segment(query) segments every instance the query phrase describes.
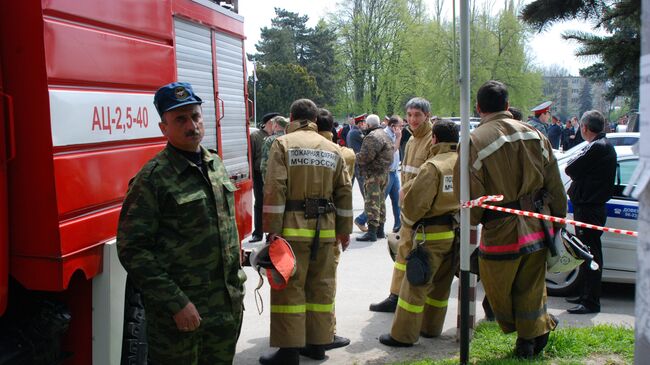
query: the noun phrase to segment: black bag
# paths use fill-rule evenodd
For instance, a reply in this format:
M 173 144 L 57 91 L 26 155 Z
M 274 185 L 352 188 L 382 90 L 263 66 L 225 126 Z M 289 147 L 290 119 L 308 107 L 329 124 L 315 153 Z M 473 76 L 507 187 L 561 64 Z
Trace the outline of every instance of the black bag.
M 424 285 L 430 281 L 432 275 L 432 271 L 429 262 L 429 255 L 422 245 L 425 241 L 424 240 L 420 243 L 414 243 L 415 247 L 406 258 L 406 273 L 407 279 L 412 286 L 420 286 Z M 423 225 L 418 227 L 422 227 L 423 235 L 425 234 Z

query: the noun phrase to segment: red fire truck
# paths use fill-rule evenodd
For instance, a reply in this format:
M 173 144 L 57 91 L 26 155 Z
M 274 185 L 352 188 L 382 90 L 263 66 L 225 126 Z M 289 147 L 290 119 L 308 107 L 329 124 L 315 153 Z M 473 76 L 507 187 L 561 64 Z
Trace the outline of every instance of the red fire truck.
M 247 118 L 249 110 L 245 64 L 243 18 L 236 13 L 237 1 L 191 0 L 27 0 L 0 2 L 0 364 L 119 364 L 122 342 L 126 275 L 117 258 L 114 239 L 119 212 L 128 181 L 166 143 L 158 127 L 159 118 L 152 103 L 155 90 L 162 85 L 176 80 L 190 82 L 202 99 L 206 134 L 203 145 L 217 149 L 237 187 L 237 219 L 240 238 L 250 234 L 252 202 Z

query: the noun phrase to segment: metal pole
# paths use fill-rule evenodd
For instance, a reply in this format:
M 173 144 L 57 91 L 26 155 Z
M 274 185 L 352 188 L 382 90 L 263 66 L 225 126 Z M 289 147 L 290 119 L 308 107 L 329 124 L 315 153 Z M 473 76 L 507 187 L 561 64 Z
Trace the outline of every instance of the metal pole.
M 456 0 L 452 0 L 452 43 L 453 41 L 452 48 L 452 77 L 454 78 L 453 82 L 458 85 L 459 78 L 457 65 L 456 64 L 457 50 L 456 43 L 457 45 L 456 22 Z M 452 97 L 456 97 L 455 91 L 455 87 L 452 92 Z M 455 112 L 451 116 L 456 117 Z
M 254 68 L 254 73 L 253 77 L 254 89 L 253 91 L 254 95 L 254 107 L 253 105 L 254 113 L 254 127 L 258 128 L 257 119 L 257 111 L 256 92 L 256 84 L 257 80 L 256 69 L 256 61 L 254 58 L 252 61 Z
M 460 183 L 461 201 L 469 201 L 469 124 L 470 102 L 470 48 L 469 15 L 469 0 L 460 0 L 460 49 L 460 106 L 461 126 Z M 467 364 L 469 359 L 469 330 L 470 326 L 469 305 L 469 281 L 470 277 L 469 266 L 469 236 L 470 232 L 469 209 L 463 208 L 461 212 L 461 236 L 460 259 L 461 303 L 460 356 L 460 364 Z

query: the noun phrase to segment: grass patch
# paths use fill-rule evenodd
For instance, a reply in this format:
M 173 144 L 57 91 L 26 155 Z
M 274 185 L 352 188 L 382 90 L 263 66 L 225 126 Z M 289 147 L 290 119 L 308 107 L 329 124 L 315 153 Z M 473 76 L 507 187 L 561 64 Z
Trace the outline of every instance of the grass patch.
M 592 327 L 574 328 L 563 328 L 552 332 L 547 346 L 544 353 L 531 360 L 521 360 L 512 356 L 517 334 L 503 334 L 497 324 L 493 322 L 481 322 L 477 327 L 470 346 L 470 364 L 493 365 L 536 364 L 553 364 L 564 365 L 583 364 L 589 360 L 596 364 L 632 364 L 634 355 L 634 329 L 610 325 L 597 325 Z M 453 365 L 458 364 L 459 358 L 457 357 L 439 360 L 424 360 L 401 363 L 405 365 Z

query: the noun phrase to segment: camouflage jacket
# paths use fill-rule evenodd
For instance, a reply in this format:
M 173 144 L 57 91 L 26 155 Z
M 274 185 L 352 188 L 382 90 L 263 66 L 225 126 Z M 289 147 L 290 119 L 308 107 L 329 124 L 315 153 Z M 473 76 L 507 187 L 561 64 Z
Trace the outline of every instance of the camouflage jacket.
M 144 166 L 131 182 L 120 215 L 117 236 L 117 248 L 120 261 L 136 284 L 143 292 L 144 300 L 147 306 L 154 306 L 173 314 L 181 310 L 191 300 L 202 316 L 222 316 L 242 311 L 243 285 L 246 277 L 240 265 L 240 246 L 235 218 L 234 193 L 236 189 L 217 154 L 202 147 L 203 163 L 207 167 L 208 181 L 198 167 L 168 145 Z
M 284 132 L 279 132 L 265 138 L 262 146 L 261 153 L 260 164 L 260 168 L 262 176 L 263 181 L 265 181 L 265 176 L 267 169 L 269 153 L 272 143 L 280 136 L 284 135 Z
M 360 171 L 363 176 L 376 175 L 387 175 L 391 164 L 393 161 L 393 154 L 394 150 L 393 143 L 390 138 L 381 127 L 377 127 L 368 133 L 364 139 L 359 152 L 356 157 L 357 164 L 359 165 Z

